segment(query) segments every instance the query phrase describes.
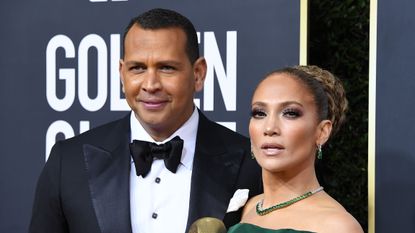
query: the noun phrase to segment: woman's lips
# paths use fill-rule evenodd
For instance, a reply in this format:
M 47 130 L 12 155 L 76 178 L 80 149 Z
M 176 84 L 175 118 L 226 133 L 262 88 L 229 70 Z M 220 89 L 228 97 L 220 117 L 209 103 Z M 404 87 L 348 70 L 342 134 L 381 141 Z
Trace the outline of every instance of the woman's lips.
M 266 143 L 261 146 L 261 149 L 265 155 L 272 156 L 274 156 L 280 154 L 284 149 L 284 147 L 279 144 L 273 143 Z

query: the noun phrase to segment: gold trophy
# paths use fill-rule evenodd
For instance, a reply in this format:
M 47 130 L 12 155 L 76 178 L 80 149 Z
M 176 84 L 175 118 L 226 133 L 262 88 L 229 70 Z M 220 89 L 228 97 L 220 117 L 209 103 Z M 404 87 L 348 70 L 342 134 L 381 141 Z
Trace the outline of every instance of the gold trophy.
M 201 218 L 196 221 L 191 225 L 188 233 L 227 233 L 226 228 L 223 222 L 220 220 L 216 218 L 208 217 L 204 217 L 202 218 Z

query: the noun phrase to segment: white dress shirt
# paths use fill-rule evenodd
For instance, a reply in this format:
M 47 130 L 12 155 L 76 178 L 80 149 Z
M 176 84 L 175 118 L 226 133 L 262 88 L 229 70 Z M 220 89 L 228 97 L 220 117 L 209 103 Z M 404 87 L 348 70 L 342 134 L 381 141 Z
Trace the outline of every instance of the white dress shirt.
M 192 168 L 195 149 L 197 131 L 199 119 L 197 108 L 195 108 L 191 116 L 182 127 L 181 127 L 163 142 L 156 143 L 165 143 L 178 135 L 184 141 L 181 161 L 175 174 L 171 172 L 165 167 L 164 160 L 154 160 L 150 171 L 145 178 L 136 175 L 135 165 L 133 159 L 131 163 L 130 182 L 130 208 L 132 229 L 132 233 L 184 233 L 186 228 L 188 216 L 190 195 Z M 144 129 L 132 112 L 130 117 L 131 137 L 131 141 L 135 139 L 144 141 L 155 142 L 151 137 Z

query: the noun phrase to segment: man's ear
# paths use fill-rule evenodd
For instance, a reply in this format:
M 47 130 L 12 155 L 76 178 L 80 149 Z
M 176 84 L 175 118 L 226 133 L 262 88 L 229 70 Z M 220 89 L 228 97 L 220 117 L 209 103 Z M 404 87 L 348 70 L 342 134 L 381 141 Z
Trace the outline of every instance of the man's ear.
M 197 92 L 202 90 L 204 85 L 204 83 L 206 76 L 207 68 L 207 64 L 205 58 L 201 57 L 194 62 L 193 69 L 195 81 L 195 91 Z
M 316 145 L 322 145 L 325 143 L 326 143 L 330 136 L 332 129 L 332 122 L 329 120 L 324 120 L 320 122 L 317 129 L 317 138 Z
M 119 74 L 122 85 L 122 90 L 125 95 L 124 80 L 123 72 L 122 72 L 124 67 L 124 63 L 123 59 L 120 59 L 119 62 Z

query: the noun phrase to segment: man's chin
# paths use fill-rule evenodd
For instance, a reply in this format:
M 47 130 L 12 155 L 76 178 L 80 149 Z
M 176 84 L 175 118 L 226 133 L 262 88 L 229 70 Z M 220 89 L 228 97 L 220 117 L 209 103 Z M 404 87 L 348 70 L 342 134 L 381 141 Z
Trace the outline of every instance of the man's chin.
M 135 114 L 136 117 L 141 124 L 141 125 L 153 128 L 162 128 L 164 122 L 165 125 L 166 121 L 163 117 L 160 117 L 160 114 L 140 114 L 142 115 Z

